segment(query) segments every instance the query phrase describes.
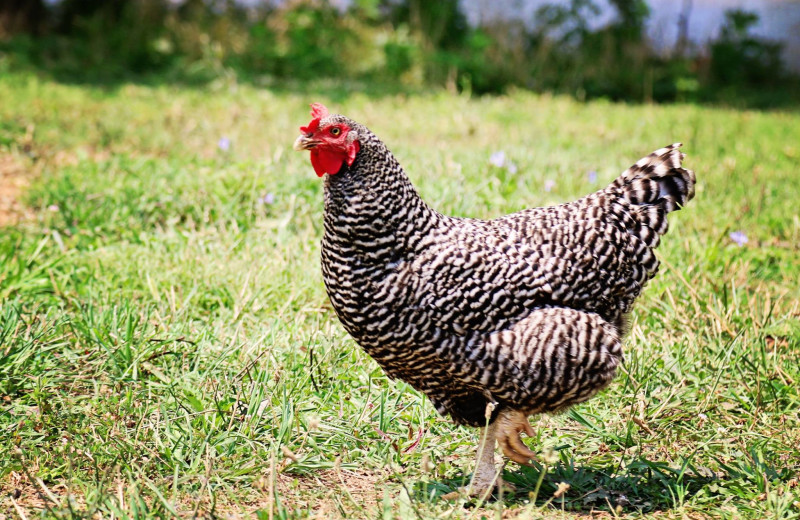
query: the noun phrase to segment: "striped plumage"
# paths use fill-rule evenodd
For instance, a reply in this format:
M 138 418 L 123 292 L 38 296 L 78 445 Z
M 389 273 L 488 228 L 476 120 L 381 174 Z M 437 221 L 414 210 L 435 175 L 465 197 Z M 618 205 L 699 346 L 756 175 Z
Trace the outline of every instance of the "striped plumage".
M 608 187 L 572 203 L 523 211 L 492 220 L 449 217 L 436 212 L 420 198 L 398 162 L 381 141 L 365 127 L 342 116 L 325 114 L 319 122 L 320 132 L 331 125 L 345 125 L 360 146 L 351 165 L 343 163 L 338 173 L 326 176 L 322 270 L 329 298 L 344 328 L 391 377 L 402 379 L 428 396 L 439 412 L 462 424 L 485 427 L 487 406 L 492 402 L 490 422 L 505 410 L 529 414 L 558 411 L 589 398 L 609 383 L 622 359 L 621 339 L 625 331 L 625 318 L 645 283 L 654 276 L 659 266 L 653 250 L 667 229 L 667 214 L 683 206 L 694 195 L 694 173 L 681 167 L 682 154 L 677 144 L 658 150 L 633 165 Z

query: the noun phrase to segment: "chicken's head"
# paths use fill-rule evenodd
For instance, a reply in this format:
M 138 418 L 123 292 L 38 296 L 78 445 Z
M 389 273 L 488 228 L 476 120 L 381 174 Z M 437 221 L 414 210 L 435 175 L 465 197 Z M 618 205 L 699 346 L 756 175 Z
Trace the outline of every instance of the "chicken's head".
M 294 143 L 294 149 L 299 151 L 310 150 L 311 154 L 311 162 L 317 175 L 321 177 L 326 173 L 333 175 L 339 172 L 346 161 L 348 167 L 353 163 L 360 148 L 357 134 L 342 116 L 331 116 L 325 106 L 319 103 L 315 103 L 311 105 L 312 120 L 308 125 L 300 128 L 301 134 Z

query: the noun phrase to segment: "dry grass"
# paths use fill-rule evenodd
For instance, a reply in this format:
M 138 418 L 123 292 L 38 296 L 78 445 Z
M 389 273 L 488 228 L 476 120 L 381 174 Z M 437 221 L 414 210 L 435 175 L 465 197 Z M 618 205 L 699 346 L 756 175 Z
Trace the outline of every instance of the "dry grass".
M 30 173 L 14 154 L 0 152 L 0 227 L 14 225 L 20 222 L 26 212 L 24 205 L 21 201 L 21 197 L 30 180 Z

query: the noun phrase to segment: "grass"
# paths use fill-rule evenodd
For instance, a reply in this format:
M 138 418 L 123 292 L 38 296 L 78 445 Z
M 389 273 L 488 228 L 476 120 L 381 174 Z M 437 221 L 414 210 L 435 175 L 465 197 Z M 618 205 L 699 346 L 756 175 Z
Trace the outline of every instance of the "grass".
M 478 432 L 452 425 L 406 384 L 390 381 L 342 330 L 327 302 L 318 265 L 323 190 L 306 157 L 290 150 L 311 101 L 331 101 L 228 84 L 199 89 L 128 85 L 112 90 L 61 85 L 28 75 L 7 75 L 0 78 L 0 162 L 26 179 L 16 197 L 28 208 L 0 233 L 0 517 L 143 517 L 256 515 L 260 518 L 568 518 L 588 514 L 605 518 L 800 518 L 800 213 L 800 117 L 797 112 L 744 112 L 684 105 L 631 106 L 525 94 L 471 100 L 442 93 L 374 99 L 355 94 L 330 105 L 373 128 L 394 150 L 427 201 L 446 213 L 489 218 L 530 206 L 559 203 L 596 190 L 641 156 L 680 139 L 699 180 L 696 199 L 675 217 L 659 251 L 663 268 L 639 300 L 626 343 L 626 367 L 608 391 L 563 415 L 533 419 L 537 434 L 528 444 L 544 455 L 532 469 L 507 464 L 505 478 L 518 486 L 518 493 L 487 504 L 440 500 L 470 477 Z M 500 149 L 520 168 L 517 173 L 490 165 L 489 156 Z M 728 234 L 742 230 L 749 242 L 739 247 Z M 232 144 L 225 152 L 217 144 L 224 135 Z M 561 481 L 571 487 L 555 497 Z

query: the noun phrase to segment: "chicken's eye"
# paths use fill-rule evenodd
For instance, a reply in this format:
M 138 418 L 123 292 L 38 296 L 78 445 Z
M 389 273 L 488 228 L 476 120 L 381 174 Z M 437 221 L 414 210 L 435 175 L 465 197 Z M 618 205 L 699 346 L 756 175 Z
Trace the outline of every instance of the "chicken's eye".
M 334 136 L 338 136 L 341 132 L 341 129 L 338 127 L 334 127 L 330 129 L 330 134 Z

